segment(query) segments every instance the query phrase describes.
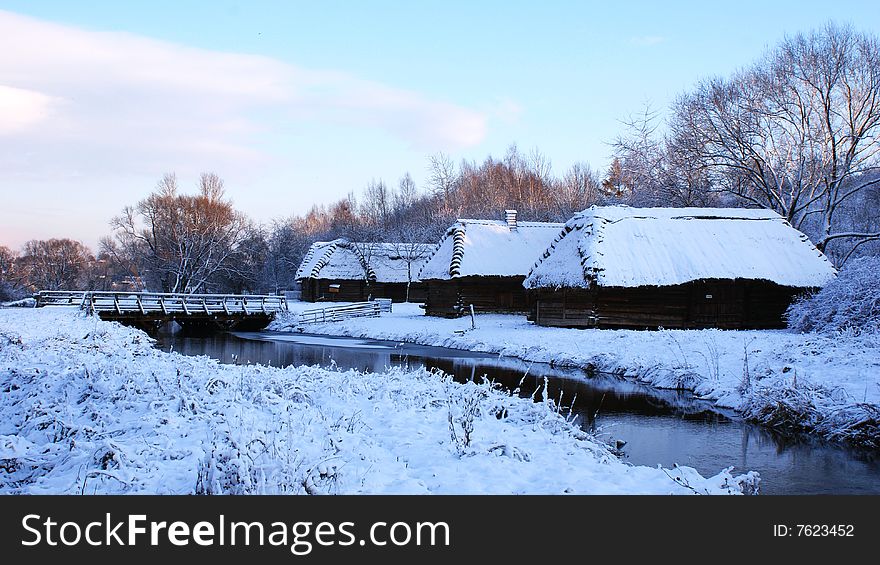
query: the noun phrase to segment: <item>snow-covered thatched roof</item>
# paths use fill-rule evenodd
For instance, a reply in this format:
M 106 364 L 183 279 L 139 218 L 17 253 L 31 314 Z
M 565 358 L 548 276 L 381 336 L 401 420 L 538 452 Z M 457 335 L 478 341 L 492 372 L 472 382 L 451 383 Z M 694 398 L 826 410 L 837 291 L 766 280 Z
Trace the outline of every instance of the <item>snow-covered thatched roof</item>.
M 514 229 L 505 221 L 461 219 L 448 229 L 439 244 L 437 250 L 425 264 L 419 275 L 421 280 L 435 279 L 444 280 L 468 276 L 525 276 L 530 268 L 559 232 L 564 224 L 539 222 L 516 222 Z
M 586 288 L 593 282 L 599 286 L 615 287 L 663 286 L 681 284 L 700 279 L 739 279 L 764 280 L 791 287 L 820 287 L 835 277 L 835 270 L 825 256 L 815 248 L 804 234 L 795 229 L 779 215 L 769 210 L 721 208 L 633 208 L 625 206 L 594 207 L 577 214 L 569 220 L 532 269 L 524 283 L 527 288 L 551 287 Z
M 435 244 L 410 244 L 351 242 L 342 238 L 328 242 L 317 242 L 312 245 L 297 270 L 296 279 L 300 280 L 308 278 L 338 280 L 367 280 L 386 283 L 407 282 L 407 258 L 410 258 L 413 281 L 425 260 L 435 248 Z

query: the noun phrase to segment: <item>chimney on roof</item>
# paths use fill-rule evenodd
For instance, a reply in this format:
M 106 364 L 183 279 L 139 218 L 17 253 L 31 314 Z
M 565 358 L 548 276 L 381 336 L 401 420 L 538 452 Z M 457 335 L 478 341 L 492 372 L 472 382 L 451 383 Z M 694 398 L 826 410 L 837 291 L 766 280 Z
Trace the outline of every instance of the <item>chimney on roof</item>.
M 517 231 L 517 210 L 505 210 L 505 215 L 508 227 L 511 232 Z

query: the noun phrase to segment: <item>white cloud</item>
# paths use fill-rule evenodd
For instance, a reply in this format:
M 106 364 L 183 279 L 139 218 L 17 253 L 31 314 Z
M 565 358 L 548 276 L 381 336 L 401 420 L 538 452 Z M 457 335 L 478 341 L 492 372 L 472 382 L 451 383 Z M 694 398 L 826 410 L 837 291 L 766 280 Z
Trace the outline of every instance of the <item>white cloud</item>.
M 632 37 L 630 39 L 631 43 L 637 46 L 644 47 L 648 47 L 657 45 L 665 42 L 667 38 L 663 36 L 653 35 L 646 35 L 642 36 Z
M 209 51 L 124 33 L 91 31 L 0 11 L 0 134 L 0 167 L 6 174 L 33 175 L 35 170 L 64 175 L 110 167 L 115 173 L 163 170 L 191 161 L 196 170 L 215 162 L 254 166 L 266 159 L 259 147 L 266 134 L 284 135 L 302 121 L 378 129 L 422 150 L 455 149 L 477 144 L 486 136 L 488 114 L 414 92 L 362 79 L 342 72 L 308 69 L 264 56 Z
M 48 118 L 53 104 L 57 102 L 51 97 L 36 91 L 0 85 L 0 136 L 28 129 L 39 124 Z

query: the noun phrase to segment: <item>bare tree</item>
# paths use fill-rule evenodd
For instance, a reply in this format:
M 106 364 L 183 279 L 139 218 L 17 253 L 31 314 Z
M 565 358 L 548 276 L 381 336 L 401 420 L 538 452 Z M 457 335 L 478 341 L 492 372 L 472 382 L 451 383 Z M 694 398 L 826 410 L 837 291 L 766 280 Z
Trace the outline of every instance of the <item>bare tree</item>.
M 311 234 L 302 228 L 303 221 L 298 218 L 293 218 L 287 221 L 276 222 L 272 225 L 270 234 L 268 238 L 268 253 L 266 261 L 266 272 L 267 284 L 276 292 L 285 289 L 293 288 L 295 284 L 295 275 L 299 265 L 313 241 L 312 237 L 319 233 Z
M 229 259 L 229 265 L 219 273 L 217 284 L 223 289 L 239 294 L 260 293 L 269 287 L 278 290 L 270 279 L 269 268 L 270 246 L 263 228 L 252 224 L 248 224 L 241 240 L 236 246 L 234 252 Z
M 0 301 L 6 301 L 18 298 L 22 295 L 24 288 L 22 278 L 16 267 L 17 257 L 15 253 L 7 247 L 0 245 Z
M 720 200 L 717 194 L 711 190 L 711 185 L 706 170 L 693 164 L 690 160 L 688 148 L 693 147 L 694 141 L 688 132 L 667 135 L 664 139 L 660 148 L 662 153 L 660 157 L 660 197 L 665 205 L 681 207 L 702 207 L 719 205 Z
M 143 275 L 147 272 L 145 266 L 147 262 L 146 253 L 136 252 L 132 247 L 121 244 L 115 237 L 106 236 L 99 239 L 100 255 L 106 258 L 106 261 L 110 263 L 118 283 L 124 284 L 134 291 L 143 291 L 146 287 Z
M 876 183 L 867 186 L 846 200 L 839 208 L 835 216 L 835 231 L 852 231 L 857 233 L 870 234 L 880 232 L 880 183 Z M 863 237 L 859 241 L 845 245 L 839 245 L 839 241 L 848 243 L 846 239 L 833 241 L 826 247 L 825 252 L 837 265 L 843 265 L 850 257 L 862 255 L 880 255 L 880 239 L 873 237 Z M 880 178 L 880 172 L 875 172 L 874 176 Z
M 600 185 L 597 175 L 586 163 L 576 162 L 570 167 L 561 180 L 556 183 L 556 218 L 566 219 L 576 212 L 584 209 L 596 203 L 600 194 Z
M 350 232 L 359 228 L 362 222 L 358 214 L 358 209 L 356 200 L 352 192 L 347 197 L 331 205 L 327 213 L 327 229 L 329 232 L 346 233 Z
M 22 255 L 16 262 L 28 286 L 33 290 L 89 290 L 89 269 L 95 259 L 90 250 L 80 242 L 67 239 L 50 239 L 48 240 L 31 240 L 26 243 Z
M 406 172 L 403 177 L 399 180 L 397 192 L 393 196 L 393 206 L 395 214 L 400 215 L 413 206 L 418 197 L 417 188 L 409 172 Z
M 613 202 L 627 201 L 633 190 L 632 182 L 628 177 L 620 157 L 614 157 L 609 167 L 605 177 L 601 184 L 603 200 Z
M 381 179 L 377 181 L 374 178 L 366 187 L 361 205 L 361 211 L 363 216 L 375 226 L 387 227 L 392 210 L 392 197 L 385 182 Z
M 677 207 L 706 206 L 715 204 L 717 199 L 711 192 L 706 172 L 688 159 L 695 142 L 692 131 L 681 128 L 665 135 L 659 135 L 661 123 L 658 113 L 647 103 L 642 112 L 623 121 L 624 131 L 612 144 L 614 159 L 606 181 L 606 198 L 610 201 L 619 201 L 638 206 L 673 206 Z
M 672 130 L 690 140 L 682 150 L 685 157 L 705 171 L 713 189 L 722 190 L 747 203 L 776 210 L 797 227 L 810 231 L 819 250 L 824 250 L 833 242 L 844 239 L 853 247 L 880 238 L 880 232 L 851 230 L 836 221 L 836 216 L 848 200 L 876 183 L 880 148 L 880 48 L 877 37 L 829 24 L 822 31 L 790 37 L 753 67 L 726 80 L 714 79 L 701 83 L 693 93 L 681 97 L 675 105 Z
M 405 300 L 409 302 L 411 284 L 417 276 L 416 268 L 420 263 L 427 259 L 433 250 L 433 246 L 427 243 L 432 240 L 433 233 L 429 226 L 411 224 L 399 228 L 395 233 L 394 241 L 391 245 L 394 252 L 406 266 L 407 276 L 407 282 Z
M 454 193 L 457 182 L 457 176 L 454 163 L 446 154 L 440 152 L 430 157 L 429 162 L 429 186 L 438 199 L 441 205 L 440 213 L 446 213 L 455 206 L 452 205 Z
M 665 204 L 663 196 L 664 192 L 661 172 L 663 168 L 663 157 L 662 144 L 656 133 L 659 126 L 659 114 L 647 103 L 640 114 L 631 116 L 622 122 L 626 131 L 613 142 L 615 160 L 608 176 L 609 183 L 606 189 L 611 197 L 623 200 L 630 204 L 641 205 L 658 205 Z
M 159 182 L 155 191 L 134 207 L 126 207 L 121 215 L 113 220 L 118 253 L 127 257 L 130 264 L 143 266 L 141 274 L 146 274 L 151 281 L 167 292 L 200 292 L 215 275 L 236 269 L 231 259 L 246 235 L 247 220 L 224 198 L 223 182 L 214 174 L 203 174 L 200 180 L 198 195 L 192 196 L 178 194 L 176 175 L 168 174 Z
M 314 206 L 304 215 L 273 226 L 269 247 L 275 249 L 273 241 L 288 241 L 282 246 L 288 251 L 271 251 L 268 260 L 275 262 L 271 270 L 277 280 L 292 269 L 288 265 L 298 265 L 311 242 L 346 238 L 360 248 L 361 256 L 370 258 L 375 242 L 396 241 L 415 244 L 426 241 L 437 241 L 452 221 L 459 217 L 500 218 L 503 210 L 517 207 L 523 220 L 565 220 L 574 212 L 593 204 L 598 197 L 598 181 L 594 172 L 584 163 L 575 164 L 563 180 L 554 178 L 549 160 L 536 149 L 525 157 L 512 144 L 501 161 L 488 156 L 483 162 L 463 161 L 457 166 L 443 152 L 429 158 L 428 192 L 419 194 L 410 174 L 404 174 L 395 190 L 389 190 L 382 181 L 373 181 L 366 186 L 359 205 L 352 194 L 332 204 Z M 411 249 L 420 254 L 420 247 Z

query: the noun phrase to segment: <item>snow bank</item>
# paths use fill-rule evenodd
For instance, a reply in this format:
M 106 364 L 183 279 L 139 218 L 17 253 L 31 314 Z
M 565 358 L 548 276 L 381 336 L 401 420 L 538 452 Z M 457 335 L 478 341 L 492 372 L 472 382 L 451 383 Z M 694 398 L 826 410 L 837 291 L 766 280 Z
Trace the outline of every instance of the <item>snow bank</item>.
M 5 302 L 0 302 L 0 307 L 5 308 L 31 308 L 35 306 L 36 300 L 31 297 Z
M 689 389 L 720 406 L 739 410 L 748 418 L 782 429 L 814 432 L 822 436 L 871 447 L 880 446 L 880 339 L 875 335 L 830 336 L 779 331 L 669 330 L 652 332 L 648 331 L 552 328 L 536 326 L 520 315 L 478 314 L 474 331 L 470 329 L 470 318 L 448 320 L 425 316 L 416 305 L 398 304 L 392 313 L 377 319 L 354 319 L 332 324 L 310 324 L 302 328 L 310 332 L 402 341 L 493 353 L 525 360 L 611 372 L 663 388 Z M 270 329 L 297 330 L 294 316 L 276 321 Z
M 566 420 L 549 401 L 532 403 L 486 385 L 460 384 L 428 371 L 392 370 L 383 374 L 332 371 L 314 367 L 222 366 L 212 359 L 159 352 L 143 332 L 81 316 L 77 310 L 63 308 L 0 311 L 0 469 L 0 493 L 310 493 L 654 493 L 738 493 L 757 484 L 756 474 L 732 476 L 729 469 L 707 479 L 688 466 L 665 469 L 629 465 L 614 457 L 607 448 Z

